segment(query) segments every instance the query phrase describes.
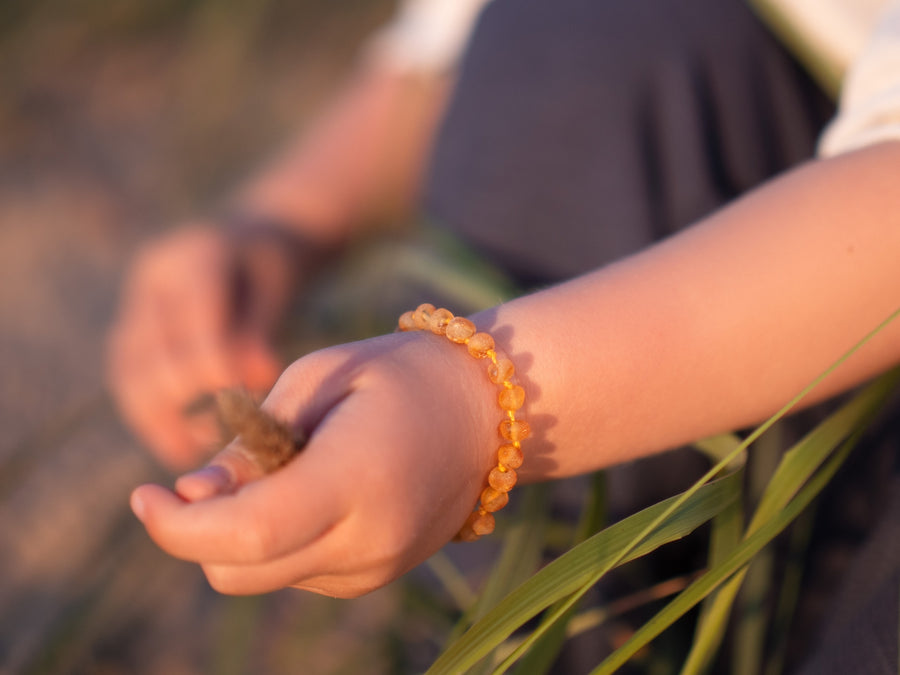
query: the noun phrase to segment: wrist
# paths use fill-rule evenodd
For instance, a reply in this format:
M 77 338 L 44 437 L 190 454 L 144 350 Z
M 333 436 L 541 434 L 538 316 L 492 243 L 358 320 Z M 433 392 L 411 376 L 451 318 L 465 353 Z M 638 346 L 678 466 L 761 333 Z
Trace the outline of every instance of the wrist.
M 304 236 L 300 228 L 283 220 L 249 212 L 234 211 L 219 217 L 220 231 L 231 254 L 233 295 L 237 317 L 270 333 L 277 327 L 294 295 L 322 264 L 329 254 L 325 247 Z
M 490 471 L 484 480 L 478 501 L 456 537 L 463 541 L 473 541 L 493 531 L 495 522 L 493 514 L 508 504 L 508 494 L 517 483 L 517 471 L 525 460 L 521 442 L 531 436 L 530 424 L 521 416 L 525 400 L 525 390 L 519 385 L 513 362 L 497 344 L 491 334 L 479 330 L 472 321 L 463 317 L 454 317 L 449 310 L 436 308 L 426 303 L 400 317 L 397 328 L 402 332 L 422 331 L 443 337 L 460 351 L 464 349 L 475 362 L 480 362 L 482 373 L 480 378 L 483 382 L 490 381 L 495 387 L 490 398 L 494 398 L 495 417 Z M 467 387 L 464 392 L 475 391 L 476 387 Z
M 261 211 L 235 209 L 226 213 L 219 218 L 226 236 L 237 250 L 254 252 L 258 250 L 277 258 L 279 264 L 287 269 L 295 282 L 301 281 L 314 273 L 333 252 L 336 247 L 324 243 L 320 240 L 305 233 L 306 229 L 300 223 Z

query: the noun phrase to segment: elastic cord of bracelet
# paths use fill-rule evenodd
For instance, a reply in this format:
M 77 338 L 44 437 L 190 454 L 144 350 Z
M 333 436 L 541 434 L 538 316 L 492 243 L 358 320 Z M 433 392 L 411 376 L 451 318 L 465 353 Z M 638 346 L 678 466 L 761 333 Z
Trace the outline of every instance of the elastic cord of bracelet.
M 525 390 L 516 382 L 514 365 L 506 354 L 495 348 L 495 341 L 489 333 L 479 332 L 472 321 L 463 317 L 455 317 L 449 310 L 426 303 L 399 317 L 398 328 L 402 331 L 428 330 L 437 335 L 442 335 L 453 343 L 465 345 L 469 354 L 475 358 L 488 360 L 487 375 L 491 382 L 499 386 L 498 403 L 505 415 L 498 426 L 498 433 L 502 441 L 497 451 L 497 464 L 491 470 L 487 478 L 487 485 L 482 491 L 478 503 L 463 525 L 456 537 L 459 541 L 474 541 L 494 531 L 495 523 L 494 514 L 508 504 L 508 494 L 517 482 L 517 470 L 523 463 L 521 444 L 531 433 L 528 423 L 516 415 L 525 403 Z

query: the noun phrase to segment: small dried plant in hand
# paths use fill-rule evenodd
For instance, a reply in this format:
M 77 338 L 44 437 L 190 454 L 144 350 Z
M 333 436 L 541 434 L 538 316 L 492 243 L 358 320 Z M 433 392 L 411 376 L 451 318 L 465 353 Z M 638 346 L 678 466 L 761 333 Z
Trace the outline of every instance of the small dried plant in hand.
M 242 447 L 262 470 L 267 473 L 274 471 L 288 462 L 305 446 L 307 439 L 302 430 L 293 429 L 287 424 L 277 419 L 259 407 L 249 393 L 242 389 L 224 389 L 217 392 L 214 397 L 216 410 L 223 429 L 232 437 L 239 436 Z

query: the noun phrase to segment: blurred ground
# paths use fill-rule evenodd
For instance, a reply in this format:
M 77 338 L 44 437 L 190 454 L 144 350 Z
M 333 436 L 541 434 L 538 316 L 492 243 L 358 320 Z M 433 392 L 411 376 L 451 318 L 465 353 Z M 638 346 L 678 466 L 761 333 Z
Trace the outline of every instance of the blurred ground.
M 170 559 L 153 547 L 126 507 L 130 488 L 145 480 L 168 480 L 120 426 L 102 390 L 103 333 L 112 312 L 122 269 L 138 243 L 156 230 L 212 203 L 304 120 L 352 62 L 355 44 L 391 10 L 385 0 L 350 0 L 342 3 L 237 1 L 74 2 L 10 0 L 0 8 L 0 426 L 0 674 L 29 673 L 310 673 L 402 673 L 405 654 L 396 644 L 423 642 L 422 628 L 396 619 L 405 606 L 404 591 L 395 587 L 348 605 L 298 593 L 278 593 L 262 598 L 228 599 L 211 592 L 197 568 Z

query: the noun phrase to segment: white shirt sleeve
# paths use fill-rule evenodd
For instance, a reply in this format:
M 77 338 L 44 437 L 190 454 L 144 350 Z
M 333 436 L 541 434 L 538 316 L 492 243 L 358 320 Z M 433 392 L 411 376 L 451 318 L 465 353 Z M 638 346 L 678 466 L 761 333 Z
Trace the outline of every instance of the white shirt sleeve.
M 820 140 L 818 154 L 823 157 L 832 156 L 891 139 L 900 139 L 900 0 L 892 0 L 879 19 L 866 45 L 852 64 L 845 80 L 840 99 L 838 114 L 829 125 Z
M 374 58 L 387 62 L 392 67 L 402 71 L 429 73 L 444 72 L 453 68 L 463 52 L 471 31 L 480 12 L 490 0 L 402 0 L 394 19 L 374 34 L 367 45 Z

